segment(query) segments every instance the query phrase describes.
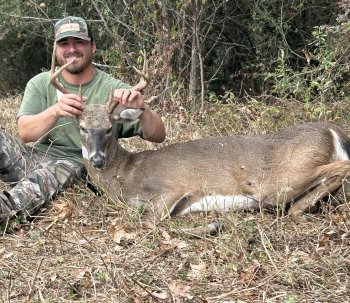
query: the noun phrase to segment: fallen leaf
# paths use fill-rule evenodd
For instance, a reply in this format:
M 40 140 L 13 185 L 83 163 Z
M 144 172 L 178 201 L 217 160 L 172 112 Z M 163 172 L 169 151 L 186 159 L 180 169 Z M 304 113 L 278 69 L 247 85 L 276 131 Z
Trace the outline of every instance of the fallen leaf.
M 167 241 L 170 241 L 171 240 L 171 236 L 164 230 L 162 233 L 162 237 Z
M 163 291 L 161 292 L 152 292 L 152 296 L 156 297 L 156 298 L 164 300 L 168 298 L 168 293 L 167 291 Z
M 177 248 L 182 249 L 188 246 L 188 244 L 186 243 L 187 242 L 181 241 L 176 244 Z
M 82 278 L 83 279 L 86 273 L 86 270 L 84 269 L 78 269 L 74 275 L 75 277 L 75 282 L 79 282 Z
M 114 254 L 103 254 L 105 255 L 101 255 L 101 257 L 104 263 L 114 263 L 116 260 L 116 255 Z
M 327 233 L 323 233 L 321 237 L 318 242 L 318 249 L 322 249 L 329 246 L 330 244 L 330 235 Z
M 206 264 L 203 262 L 198 263 L 200 264 L 190 264 L 191 269 L 188 274 L 188 278 L 191 280 L 193 280 L 199 278 L 201 276 L 203 276 L 206 270 Z
M 3 259 L 7 259 L 11 258 L 14 254 L 14 252 L 11 252 L 7 253 L 3 255 Z
M 58 210 L 54 215 L 54 219 L 62 221 L 68 220 L 67 221 L 71 220 L 73 212 L 72 204 L 71 206 L 68 202 L 64 202 L 62 203 L 55 203 L 54 202 L 53 207 Z
M 244 268 L 240 273 L 238 278 L 238 282 L 242 284 L 246 284 L 251 282 L 254 278 L 257 271 L 261 266 L 261 265 L 258 261 L 254 260 L 253 259 L 253 263 L 248 265 L 248 267 Z
M 193 299 L 193 296 L 189 294 L 190 286 L 186 285 L 184 285 L 177 283 L 173 282 L 169 284 L 169 289 L 170 291 L 176 299 L 179 298 L 185 298 L 189 300 Z
M 132 240 L 136 238 L 136 233 L 132 232 L 133 233 L 127 233 L 122 225 L 118 225 L 116 226 L 112 224 L 107 227 L 107 231 L 109 236 L 115 243 L 119 244 L 122 242 L 120 241 L 125 241 Z

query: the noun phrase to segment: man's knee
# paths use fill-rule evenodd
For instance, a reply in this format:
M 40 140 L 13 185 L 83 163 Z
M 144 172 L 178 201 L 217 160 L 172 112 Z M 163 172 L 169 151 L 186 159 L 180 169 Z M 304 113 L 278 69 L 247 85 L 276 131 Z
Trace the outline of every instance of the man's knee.
M 25 173 L 25 169 L 29 167 L 29 159 L 25 145 L 15 138 L 3 132 L 0 132 L 0 179 L 6 182 L 15 182 L 23 178 Z
M 82 179 L 82 176 L 83 166 L 72 161 L 68 160 L 52 160 L 48 162 L 47 162 L 44 167 L 53 175 L 58 182 L 61 189 L 65 188 L 78 181 Z

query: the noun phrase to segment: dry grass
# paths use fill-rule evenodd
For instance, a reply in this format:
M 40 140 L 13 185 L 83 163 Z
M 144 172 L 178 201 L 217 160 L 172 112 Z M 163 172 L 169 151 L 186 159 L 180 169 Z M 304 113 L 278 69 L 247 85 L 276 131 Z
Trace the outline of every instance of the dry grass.
M 140 228 L 140 214 L 116 201 L 96 196 L 81 183 L 63 193 L 49 209 L 45 210 L 31 223 L 12 223 L 9 233 L 0 235 L 0 302 L 242 302 L 350 302 L 349 280 L 350 274 L 350 261 L 349 206 L 341 191 L 323 203 L 319 210 L 308 222 L 297 225 L 281 214 L 262 212 L 232 213 L 218 217 L 227 227 L 224 232 L 214 237 L 193 238 L 176 233 L 178 227 L 212 220 L 216 215 L 200 215 L 164 221 L 154 232 L 146 232 Z M 206 117 L 199 117 L 175 108 L 164 114 L 168 132 L 167 144 L 205 136 L 239 133 L 260 133 L 308 120 L 332 120 L 346 125 L 349 111 L 349 102 L 332 103 L 332 109 L 322 104 L 302 104 L 295 102 L 279 100 L 268 105 L 267 101 L 250 99 L 241 104 L 213 105 L 208 107 Z M 1 128 L 15 135 L 15 114 L 20 98 L 8 98 L 0 101 Z M 158 147 L 133 139 L 123 142 L 127 148 Z

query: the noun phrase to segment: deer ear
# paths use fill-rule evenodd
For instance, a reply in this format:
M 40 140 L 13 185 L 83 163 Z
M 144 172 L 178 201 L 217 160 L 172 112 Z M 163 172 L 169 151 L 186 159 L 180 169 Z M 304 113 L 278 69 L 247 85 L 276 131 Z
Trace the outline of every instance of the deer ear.
M 131 122 L 136 120 L 140 117 L 144 110 L 145 109 L 139 108 L 129 108 L 125 106 L 121 105 L 117 105 L 119 106 L 116 106 L 111 114 L 112 117 L 115 122 L 123 123 L 127 122 Z

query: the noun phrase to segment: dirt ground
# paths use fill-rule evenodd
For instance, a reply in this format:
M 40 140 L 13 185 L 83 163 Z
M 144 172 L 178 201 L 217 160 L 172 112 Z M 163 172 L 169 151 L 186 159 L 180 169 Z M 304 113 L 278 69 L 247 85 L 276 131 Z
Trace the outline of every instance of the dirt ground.
M 287 303 L 300 302 L 350 302 L 350 206 L 342 189 L 325 199 L 314 214 L 310 214 L 308 221 L 299 224 L 293 223 L 283 212 L 271 211 L 231 212 L 227 214 L 202 214 L 163 221 L 155 232 L 141 229 L 142 216 L 119 201 L 103 196 L 97 196 L 82 182 L 58 197 L 31 222 L 13 220 L 0 235 L 0 302 L 204 302 L 212 303 L 275 302 Z M 167 128 L 168 139 L 162 144 L 148 144 L 137 138 L 123 141 L 125 147 L 132 150 L 155 148 L 172 143 L 207 136 L 241 133 L 252 134 L 267 132 L 305 121 L 328 120 L 341 124 L 348 132 L 349 102 L 326 104 L 302 104 L 292 100 L 278 100 L 273 102 L 252 98 L 240 102 L 221 105 L 214 104 L 208 105 L 203 116 L 196 115 L 175 104 L 166 113 L 160 110 Z M 0 99 L 0 128 L 16 135 L 15 118 L 21 96 Z M 225 226 L 224 230 L 215 236 L 194 237 L 179 232 L 179 228 L 210 222 L 217 219 Z

